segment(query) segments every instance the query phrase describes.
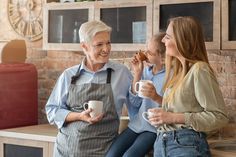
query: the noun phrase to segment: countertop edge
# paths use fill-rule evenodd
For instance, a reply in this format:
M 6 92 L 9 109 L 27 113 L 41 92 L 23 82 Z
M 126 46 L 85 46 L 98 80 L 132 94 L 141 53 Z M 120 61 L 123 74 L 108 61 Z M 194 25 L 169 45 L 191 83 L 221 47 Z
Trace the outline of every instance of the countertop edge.
M 24 133 L 14 132 L 4 131 L 0 131 L 0 137 L 16 138 L 21 139 L 31 140 L 42 141 L 51 142 L 55 142 L 56 138 L 55 136 L 39 135 Z

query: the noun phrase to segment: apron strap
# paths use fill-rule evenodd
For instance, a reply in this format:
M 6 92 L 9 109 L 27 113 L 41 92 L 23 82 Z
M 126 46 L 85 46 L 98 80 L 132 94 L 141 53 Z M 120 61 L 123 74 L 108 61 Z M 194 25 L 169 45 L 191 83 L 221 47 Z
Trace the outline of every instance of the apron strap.
M 75 75 L 71 77 L 71 84 L 75 84 L 78 79 L 80 75 L 79 71 L 81 66 L 80 65 Z M 111 82 L 111 76 L 112 70 L 113 69 L 109 68 L 107 70 L 107 78 L 106 83 L 110 84 Z
M 107 71 L 108 72 L 107 77 L 107 84 L 110 84 L 111 82 L 111 77 L 112 69 L 110 68 L 108 68 Z
M 71 84 L 75 84 L 79 77 L 80 73 L 79 73 L 81 65 L 80 65 L 75 75 L 71 77 Z

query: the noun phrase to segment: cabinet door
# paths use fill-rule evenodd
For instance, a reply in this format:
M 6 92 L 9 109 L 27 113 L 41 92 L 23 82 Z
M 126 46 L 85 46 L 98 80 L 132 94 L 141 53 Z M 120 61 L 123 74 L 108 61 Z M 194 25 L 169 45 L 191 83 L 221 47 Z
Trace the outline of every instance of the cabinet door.
M 7 137 L 0 137 L 0 157 L 48 157 L 48 142 L 37 141 L 31 140 L 20 139 Z
M 205 37 L 206 48 L 209 49 L 220 49 L 220 7 L 221 5 L 220 0 L 184 0 L 180 2 L 179 0 L 157 0 L 159 1 L 154 1 L 154 17 L 153 15 L 154 23 L 154 32 L 158 32 L 160 30 L 165 30 L 167 26 L 168 20 L 169 18 L 179 16 L 192 16 L 198 19 L 201 23 L 202 24 Z
M 236 1 L 234 0 L 223 0 L 222 3 L 222 38 L 222 49 L 236 49 Z
M 120 0 L 118 1 L 105 1 L 95 2 L 95 19 L 100 20 L 104 22 L 108 25 L 112 27 L 112 33 L 111 37 L 112 49 L 114 51 L 136 51 L 140 49 L 145 49 L 146 40 L 151 37 L 152 33 L 152 0 L 138 0 L 134 1 Z
M 50 3 L 45 5 L 44 8 L 44 18 L 43 45 L 43 49 L 50 50 L 67 50 L 76 51 L 83 50 L 80 48 L 79 41 L 79 36 L 78 32 L 81 25 L 83 23 L 94 18 L 94 6 L 93 2 L 83 2 L 79 3 Z

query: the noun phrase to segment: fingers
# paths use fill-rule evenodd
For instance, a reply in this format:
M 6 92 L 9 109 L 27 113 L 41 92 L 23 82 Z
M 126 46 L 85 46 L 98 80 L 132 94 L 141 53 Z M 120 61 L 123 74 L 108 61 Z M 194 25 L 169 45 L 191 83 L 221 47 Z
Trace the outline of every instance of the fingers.
M 100 121 L 104 116 L 104 113 L 101 114 L 97 116 L 93 117 L 90 118 L 89 123 L 93 124 Z
M 142 86 L 142 88 L 140 90 L 140 91 L 144 96 L 152 99 L 155 98 L 156 94 L 156 90 L 153 88 L 151 87 L 153 86 L 146 85 Z
M 139 63 L 141 61 L 139 59 L 136 55 L 132 58 L 131 63 Z
M 158 114 L 158 113 L 163 111 L 163 109 L 158 107 L 154 108 L 151 108 L 147 110 L 154 113 L 154 115 Z
M 170 114 L 172 113 L 164 111 L 162 108 L 152 108 L 154 109 L 149 109 L 148 112 L 153 112 L 153 113 L 149 118 L 150 123 L 158 125 L 163 124 L 167 124 L 171 123 L 170 118 Z
M 150 116 L 149 119 L 150 123 L 154 126 L 160 125 L 165 123 L 164 122 L 161 117 L 154 115 L 155 116 Z
M 156 122 L 151 122 L 150 120 L 150 124 L 156 127 L 156 126 L 161 125 L 160 123 Z

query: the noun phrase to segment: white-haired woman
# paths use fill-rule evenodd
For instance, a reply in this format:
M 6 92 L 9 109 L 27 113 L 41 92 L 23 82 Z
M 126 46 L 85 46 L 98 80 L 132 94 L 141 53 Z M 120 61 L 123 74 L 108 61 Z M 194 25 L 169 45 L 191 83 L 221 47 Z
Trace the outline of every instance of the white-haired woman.
M 47 118 L 51 124 L 55 124 L 59 128 L 54 150 L 54 157 L 104 157 L 113 140 L 116 136 L 118 132 L 119 122 L 119 117 L 123 104 L 128 102 L 128 93 L 132 76 L 128 68 L 121 64 L 109 61 L 111 49 L 111 44 L 110 37 L 112 29 L 101 21 L 90 21 L 81 25 L 79 32 L 81 46 L 86 57 L 82 61 L 82 63 L 67 69 L 61 74 L 50 96 L 46 105 Z M 83 108 L 83 104 L 90 100 L 98 100 L 103 101 L 103 113 L 95 117 L 90 116 L 91 109 L 85 110 Z

